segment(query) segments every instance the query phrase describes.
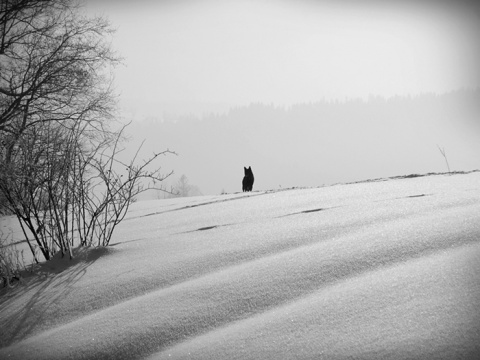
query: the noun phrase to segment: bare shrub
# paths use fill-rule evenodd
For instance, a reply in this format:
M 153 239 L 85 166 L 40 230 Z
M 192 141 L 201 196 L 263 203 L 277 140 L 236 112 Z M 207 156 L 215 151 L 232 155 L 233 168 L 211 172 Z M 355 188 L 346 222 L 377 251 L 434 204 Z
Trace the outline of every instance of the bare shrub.
M 23 256 L 23 251 L 19 251 L 13 243 L 12 237 L 12 233 L 6 233 L 0 229 L 0 287 L 11 287 L 21 279 L 21 273 L 25 268 L 25 262 Z
M 164 189 L 158 184 L 171 174 L 162 175 L 159 168 L 150 169 L 159 156 L 173 153 L 168 150 L 154 154 L 140 165 L 136 155 L 130 162 L 122 163 L 118 156 L 125 126 L 118 131 L 111 130 L 114 120 L 115 100 L 112 88 L 111 68 L 121 61 L 110 47 L 108 36 L 112 33 L 107 20 L 101 17 L 87 18 L 81 13 L 76 0 L 21 0 L 23 1 L 0 1 L 0 204 L 2 213 L 14 214 L 18 219 L 35 261 L 38 262 L 37 249 L 47 261 L 57 252 L 72 257 L 73 246 L 108 246 L 115 227 L 123 220 L 129 207 L 139 193 L 151 188 Z

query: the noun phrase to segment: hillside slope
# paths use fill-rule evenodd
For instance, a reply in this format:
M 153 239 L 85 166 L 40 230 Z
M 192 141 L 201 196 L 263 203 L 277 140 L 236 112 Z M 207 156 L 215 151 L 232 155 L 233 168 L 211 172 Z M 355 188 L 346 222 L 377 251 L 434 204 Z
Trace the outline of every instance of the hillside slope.
M 480 292 L 480 172 L 467 174 L 417 177 L 316 188 L 164 200 L 136 203 L 119 228 L 111 245 L 105 249 L 78 250 L 75 261 L 57 259 L 42 266 L 40 274 L 26 279 L 25 284 L 0 295 L 0 358 L 25 359 L 84 359 L 185 358 L 206 359 L 353 358 L 357 359 L 472 358 L 480 352 L 480 315 L 477 306 Z

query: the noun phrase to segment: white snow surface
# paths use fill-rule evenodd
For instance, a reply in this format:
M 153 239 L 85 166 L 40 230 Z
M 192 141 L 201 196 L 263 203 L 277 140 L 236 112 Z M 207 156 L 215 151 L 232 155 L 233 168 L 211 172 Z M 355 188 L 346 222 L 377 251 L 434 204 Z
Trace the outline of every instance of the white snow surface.
M 14 288 L 0 291 L 0 359 L 380 359 L 474 359 L 480 357 L 480 171 L 466 174 L 421 176 L 316 188 L 258 192 L 141 202 L 134 204 L 126 219 L 120 224 L 108 248 L 77 249 L 75 260 L 57 258 L 39 267 L 39 271 Z

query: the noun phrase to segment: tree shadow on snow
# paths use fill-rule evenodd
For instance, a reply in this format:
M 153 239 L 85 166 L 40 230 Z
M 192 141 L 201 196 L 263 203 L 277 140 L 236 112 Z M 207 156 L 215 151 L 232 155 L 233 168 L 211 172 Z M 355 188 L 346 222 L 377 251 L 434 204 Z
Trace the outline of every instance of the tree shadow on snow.
M 78 281 L 86 274 L 88 267 L 100 258 L 114 251 L 110 247 L 88 248 L 74 248 L 72 260 L 66 254 L 62 259 L 61 254 L 55 255 L 53 259 L 33 266 L 33 271 L 24 272 L 21 282 L 14 288 L 0 291 L 0 318 L 2 322 L 0 329 L 0 347 L 8 346 L 12 344 L 47 328 L 55 325 L 57 318 L 55 308 L 60 307 L 59 303 L 69 295 Z M 13 311 L 9 314 L 8 309 L 20 307 Z M 3 311 L 6 315 L 2 316 Z

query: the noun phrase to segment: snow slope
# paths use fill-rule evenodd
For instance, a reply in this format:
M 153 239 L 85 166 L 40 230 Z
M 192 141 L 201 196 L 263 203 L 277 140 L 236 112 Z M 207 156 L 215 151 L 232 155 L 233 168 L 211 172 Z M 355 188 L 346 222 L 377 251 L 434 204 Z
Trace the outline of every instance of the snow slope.
M 161 359 L 346 359 L 438 359 L 477 358 L 480 352 L 480 172 L 466 174 L 416 177 L 316 188 L 151 201 L 135 204 L 119 228 L 111 245 L 104 249 L 79 249 L 74 261 L 56 259 L 42 266 L 40 274 L 26 279 L 24 285 L 0 294 L 0 359 L 133 359 L 138 358 Z

